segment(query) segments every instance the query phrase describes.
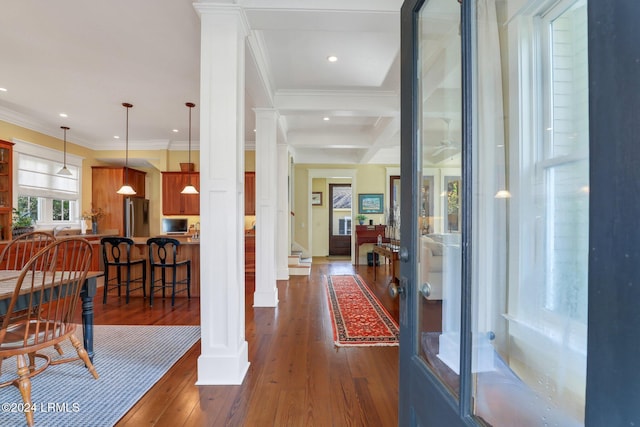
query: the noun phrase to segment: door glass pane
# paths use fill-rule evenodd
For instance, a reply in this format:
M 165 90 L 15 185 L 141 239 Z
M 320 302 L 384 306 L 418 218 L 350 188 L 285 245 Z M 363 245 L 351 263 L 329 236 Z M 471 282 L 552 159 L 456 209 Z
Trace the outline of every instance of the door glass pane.
M 352 194 L 350 185 L 344 186 L 332 185 L 332 219 L 333 225 L 332 229 L 333 235 L 340 236 L 350 236 L 352 233 L 351 217 L 352 219 L 351 204 Z
M 589 173 L 588 167 L 587 16 L 585 0 L 531 2 L 479 0 L 477 4 L 477 59 L 472 158 L 473 177 L 472 192 L 472 341 L 473 409 L 475 414 L 494 427 L 523 426 L 580 426 L 584 424 L 586 370 Z
M 459 395 L 461 257 L 460 244 L 460 214 L 463 201 L 461 197 L 461 72 L 460 5 L 454 0 L 429 0 L 422 7 L 419 18 L 419 48 L 418 71 L 420 97 L 421 101 L 418 121 L 421 150 L 421 160 L 422 190 L 415 206 L 419 209 L 418 216 L 419 243 L 417 317 L 417 352 L 430 370 L 435 373 L 455 396 Z

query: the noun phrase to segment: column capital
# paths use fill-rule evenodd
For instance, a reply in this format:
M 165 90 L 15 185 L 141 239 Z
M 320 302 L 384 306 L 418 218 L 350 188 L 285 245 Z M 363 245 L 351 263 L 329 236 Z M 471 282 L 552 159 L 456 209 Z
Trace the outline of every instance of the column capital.
M 231 16 L 238 16 L 244 36 L 249 34 L 251 29 L 243 7 L 237 4 L 236 0 L 221 0 L 209 1 L 204 0 L 192 4 L 202 21 L 203 16 L 210 17 L 220 16 L 226 21 Z

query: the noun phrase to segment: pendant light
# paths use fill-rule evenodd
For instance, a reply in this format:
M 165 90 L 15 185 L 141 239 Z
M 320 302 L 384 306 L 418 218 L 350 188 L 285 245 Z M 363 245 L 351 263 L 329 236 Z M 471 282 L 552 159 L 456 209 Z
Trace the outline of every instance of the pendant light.
M 135 195 L 136 191 L 129 185 L 128 178 L 128 143 L 129 121 L 129 109 L 133 107 L 133 105 L 129 103 L 122 103 L 122 106 L 126 108 L 126 131 L 125 162 L 125 169 L 124 182 L 121 188 L 117 192 L 118 194 L 127 195 Z
M 65 126 L 61 126 L 61 130 L 62 128 L 64 132 L 64 162 L 63 167 L 56 173 L 59 175 L 67 176 L 71 176 L 72 175 L 71 171 L 67 168 L 66 161 L 66 131 L 70 129 L 69 127 Z
M 183 194 L 199 194 L 198 190 L 192 185 L 191 180 L 191 111 L 195 104 L 188 101 L 185 105 L 189 108 L 189 130 L 188 163 L 189 173 L 188 178 L 188 183 L 181 192 Z

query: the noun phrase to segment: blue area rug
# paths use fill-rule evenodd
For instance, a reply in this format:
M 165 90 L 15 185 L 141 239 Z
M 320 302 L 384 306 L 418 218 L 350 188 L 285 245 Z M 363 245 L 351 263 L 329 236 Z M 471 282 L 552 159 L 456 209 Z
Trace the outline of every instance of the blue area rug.
M 44 372 L 32 378 L 32 400 L 35 407 L 34 418 L 37 427 L 113 426 L 169 369 L 189 349 L 200 339 L 200 326 L 96 326 L 94 330 L 94 365 L 101 377 L 96 381 L 80 361 L 76 361 L 48 367 Z M 16 386 L 0 388 L 0 426 L 26 426 L 24 414 L 18 411 L 22 406 L 22 398 Z M 0 382 L 9 379 L 11 374 L 15 374 L 15 356 L 3 362 Z M 75 349 L 67 342 L 63 345 L 65 356 L 76 355 Z M 76 334 L 81 341 L 82 328 L 78 327 Z M 46 353 L 58 356 L 55 350 Z

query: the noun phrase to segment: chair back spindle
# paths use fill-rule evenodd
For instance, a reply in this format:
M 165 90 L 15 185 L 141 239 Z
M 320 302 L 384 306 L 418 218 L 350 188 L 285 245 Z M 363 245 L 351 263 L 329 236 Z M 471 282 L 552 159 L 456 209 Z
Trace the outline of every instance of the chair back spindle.
M 29 260 L 35 256 L 39 251 L 51 243 L 57 241 L 53 234 L 42 231 L 35 231 L 23 234 L 10 241 L 0 254 L 0 269 L 7 270 L 19 270 L 23 268 Z

